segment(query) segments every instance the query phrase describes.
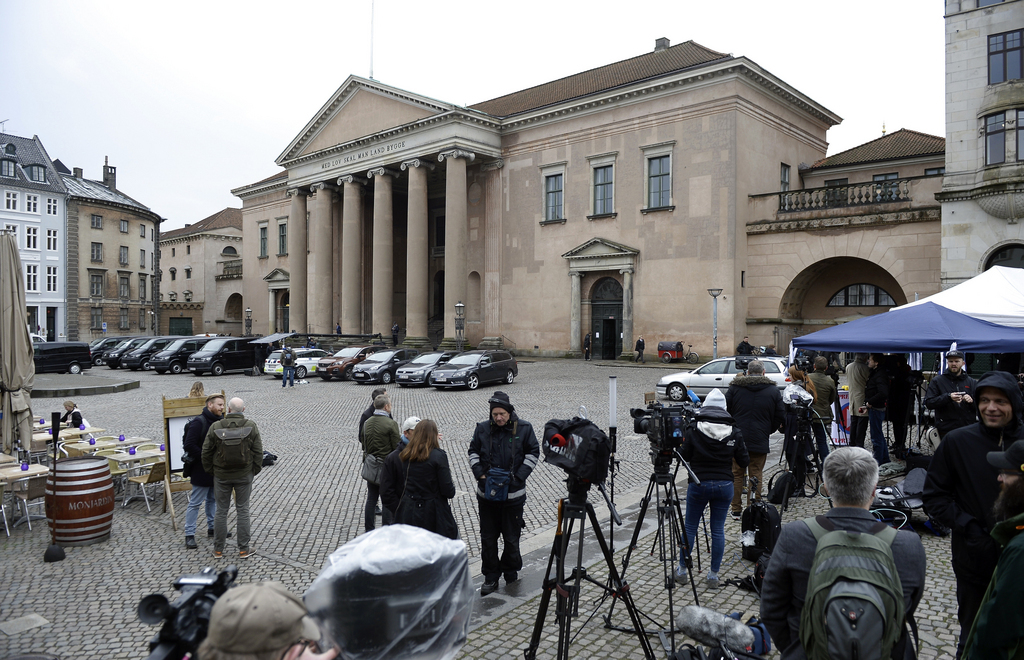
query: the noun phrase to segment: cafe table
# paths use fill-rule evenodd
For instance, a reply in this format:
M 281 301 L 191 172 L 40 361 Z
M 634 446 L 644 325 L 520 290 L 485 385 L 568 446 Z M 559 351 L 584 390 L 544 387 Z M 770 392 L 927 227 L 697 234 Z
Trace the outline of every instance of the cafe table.
M 15 457 L 4 453 L 0 453 L 0 466 L 5 466 L 8 464 L 18 463 L 18 459 Z
M 37 464 L 30 464 L 27 470 L 22 470 L 20 465 L 6 465 L 0 469 L 0 497 L 3 496 L 4 487 L 17 481 L 23 479 L 47 474 L 50 471 L 48 467 Z M 16 526 L 26 521 L 26 517 L 24 515 L 11 525 Z M 46 518 L 45 516 L 35 515 L 30 518 L 33 520 Z
M 133 454 L 126 452 L 117 452 L 113 454 L 109 454 L 103 457 L 125 465 L 128 470 L 128 476 L 131 477 L 133 472 L 138 473 L 147 465 L 141 461 L 157 459 L 165 459 L 165 452 L 157 450 L 142 450 L 137 451 Z M 122 506 L 126 506 L 126 504 L 140 495 L 128 496 L 126 487 Z
M 65 440 L 72 439 L 76 439 L 84 435 L 98 435 L 106 430 L 102 428 L 92 427 L 87 427 L 86 429 L 70 428 L 59 431 L 59 438 Z M 33 441 L 45 441 L 49 442 L 53 436 L 45 432 L 34 433 L 32 437 Z

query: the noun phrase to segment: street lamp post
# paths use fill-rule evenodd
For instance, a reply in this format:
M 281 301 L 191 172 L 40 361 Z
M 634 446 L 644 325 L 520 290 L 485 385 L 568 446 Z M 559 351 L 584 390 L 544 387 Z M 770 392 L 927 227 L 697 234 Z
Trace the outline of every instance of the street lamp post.
M 465 305 L 460 301 L 455 304 L 456 315 L 455 320 L 456 345 L 459 352 L 463 351 L 465 338 Z
M 245 317 L 244 336 L 251 336 L 252 314 L 252 309 L 247 307 L 245 311 Z
M 710 288 L 706 289 L 713 299 L 713 359 L 717 359 L 718 355 L 718 338 L 717 315 L 717 299 L 724 289 L 718 288 Z

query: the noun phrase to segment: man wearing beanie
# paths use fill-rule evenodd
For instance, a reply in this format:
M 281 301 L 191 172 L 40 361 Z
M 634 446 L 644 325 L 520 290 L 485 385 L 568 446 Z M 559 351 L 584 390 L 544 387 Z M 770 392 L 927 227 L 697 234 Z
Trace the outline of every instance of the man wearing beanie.
M 540 454 L 538 441 L 531 424 L 518 418 L 506 392 L 496 391 L 488 401 L 490 408 L 490 419 L 477 424 L 469 449 L 469 460 L 477 485 L 481 540 L 481 565 L 484 581 L 480 593 L 485 596 L 497 590 L 499 577 L 503 576 L 507 584 L 517 580 L 522 561 L 519 546 L 526 497 L 525 482 L 539 461 Z M 503 538 L 504 549 L 499 560 L 498 549 L 498 537 Z M 507 480 L 502 478 L 504 473 L 508 474 Z
M 332 649 L 324 653 L 316 653 L 313 644 L 321 638 L 319 627 L 308 614 L 302 600 L 277 582 L 262 582 L 243 585 L 230 589 L 217 600 L 211 611 L 208 633 L 198 650 L 198 656 L 204 660 L 276 659 L 287 660 L 331 660 L 337 656 L 337 649 Z

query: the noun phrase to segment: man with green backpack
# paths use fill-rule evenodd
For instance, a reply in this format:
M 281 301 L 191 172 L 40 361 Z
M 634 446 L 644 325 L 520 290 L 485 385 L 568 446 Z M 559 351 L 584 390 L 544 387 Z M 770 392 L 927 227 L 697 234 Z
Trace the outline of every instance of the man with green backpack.
M 235 397 L 228 402 L 228 413 L 224 419 L 217 421 L 210 426 L 203 445 L 202 456 L 203 469 L 214 476 L 214 491 L 217 508 L 214 521 L 214 558 L 222 558 L 227 535 L 227 514 L 233 491 L 235 499 L 237 539 L 240 559 L 250 556 L 250 533 L 249 502 L 254 476 L 262 470 L 263 452 L 260 435 L 255 422 L 244 417 L 245 404 L 242 399 Z
M 766 571 L 761 596 L 761 617 L 784 660 L 840 660 L 844 658 L 881 658 L 902 660 L 914 658 L 916 634 L 912 636 L 913 613 L 923 594 L 926 559 L 921 539 L 912 531 L 898 531 L 878 522 L 868 511 L 873 503 L 878 479 L 878 466 L 871 453 L 860 447 L 843 447 L 830 453 L 823 466 L 823 480 L 834 505 L 825 515 L 792 522 L 784 526 Z

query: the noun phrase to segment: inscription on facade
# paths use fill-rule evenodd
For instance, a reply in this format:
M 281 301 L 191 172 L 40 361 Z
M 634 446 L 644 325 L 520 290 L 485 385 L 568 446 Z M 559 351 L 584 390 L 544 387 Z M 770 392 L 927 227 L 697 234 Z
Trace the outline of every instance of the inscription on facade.
M 325 162 L 321 166 L 321 170 L 329 169 L 358 161 L 367 158 L 400 150 L 405 147 L 405 140 L 401 141 L 379 146 Z

